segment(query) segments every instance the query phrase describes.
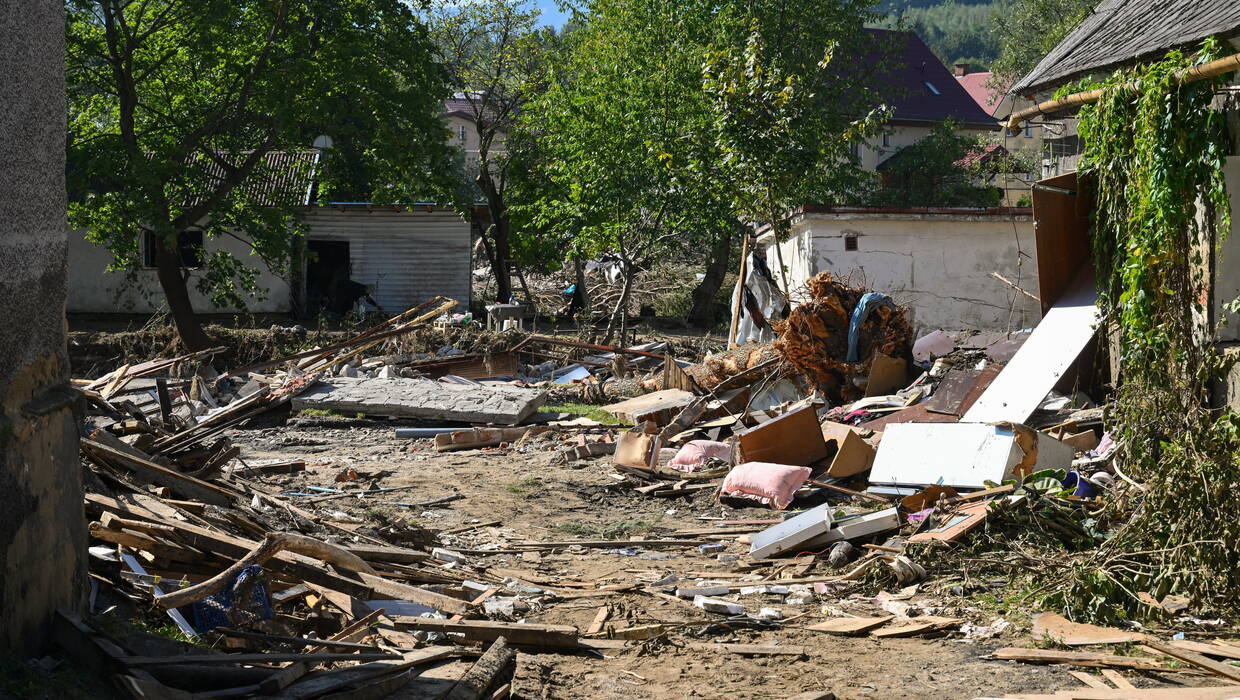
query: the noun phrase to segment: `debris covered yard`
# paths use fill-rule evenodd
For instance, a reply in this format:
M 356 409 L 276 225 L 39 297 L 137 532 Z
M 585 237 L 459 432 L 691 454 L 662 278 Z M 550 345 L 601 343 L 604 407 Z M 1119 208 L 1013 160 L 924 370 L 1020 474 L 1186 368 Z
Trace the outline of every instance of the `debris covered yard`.
M 1121 517 L 1114 506 L 1128 485 L 1099 405 L 1084 391 L 1057 392 L 1093 335 L 1093 291 L 1079 286 L 1064 294 L 1032 333 L 913 333 L 905 308 L 823 273 L 809 282 L 810 298 L 776 327 L 777 341 L 690 359 L 684 344 L 655 341 L 622 349 L 522 331 L 484 332 L 454 321 L 452 301 L 437 298 L 339 342 L 231 369 L 213 361 L 224 349 L 127 364 L 77 382 L 88 398 L 81 449 L 91 545 L 91 618 L 61 613 L 57 638 L 136 697 L 503 697 L 1106 698 L 1149 687 L 1221 698 L 1234 690 L 1240 647 L 1223 642 L 1224 622 L 1182 596 L 1142 593 L 1154 620 L 1107 627 L 1070 622 L 1049 602 Z

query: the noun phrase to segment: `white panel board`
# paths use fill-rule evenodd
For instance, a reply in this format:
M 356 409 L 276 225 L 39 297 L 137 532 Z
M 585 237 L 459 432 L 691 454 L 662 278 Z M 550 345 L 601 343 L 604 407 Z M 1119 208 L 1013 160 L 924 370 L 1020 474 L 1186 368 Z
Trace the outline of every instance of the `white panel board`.
M 1073 363 L 1093 336 L 1098 318 L 1097 294 L 1092 273 L 1084 269 L 1069 290 L 1048 312 L 1027 340 L 993 382 L 961 419 L 962 423 L 1025 422 Z
M 1012 430 L 996 425 L 961 423 L 907 423 L 888 425 L 878 449 L 869 482 L 876 486 L 937 484 L 965 488 L 984 488 L 987 481 L 997 483 L 1013 478 L 1012 469 L 1022 461 L 1025 455 Z M 1074 454 L 1073 448 L 1048 436 L 1037 433 L 1037 458 L 1032 470 L 1051 468 L 1066 469 L 1070 467 Z

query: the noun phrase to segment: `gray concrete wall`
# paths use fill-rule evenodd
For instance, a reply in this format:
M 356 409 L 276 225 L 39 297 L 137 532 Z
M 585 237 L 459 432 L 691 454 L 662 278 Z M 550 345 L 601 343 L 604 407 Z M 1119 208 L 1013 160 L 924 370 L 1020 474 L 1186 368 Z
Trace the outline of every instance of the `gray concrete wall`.
M 66 247 L 64 36 L 63 3 L 59 0 L 0 3 L 0 85 L 6 86 L 0 117 L 0 652 L 38 653 L 47 639 L 52 613 L 59 607 L 79 608 L 82 600 L 86 546 L 75 422 L 70 403 L 75 394 L 66 389 L 68 366 L 65 343 Z

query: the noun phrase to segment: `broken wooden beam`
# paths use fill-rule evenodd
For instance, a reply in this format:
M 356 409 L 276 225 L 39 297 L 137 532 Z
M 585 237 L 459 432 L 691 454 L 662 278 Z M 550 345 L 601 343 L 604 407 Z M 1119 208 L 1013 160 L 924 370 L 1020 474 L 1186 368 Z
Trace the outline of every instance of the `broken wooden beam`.
M 509 623 L 480 620 L 443 620 L 405 616 L 392 616 L 397 628 L 453 634 L 461 634 L 469 641 L 493 641 L 502 636 L 512 645 L 554 648 L 573 648 L 577 646 L 578 632 L 576 627 L 560 625 Z
M 480 700 L 491 697 L 487 692 L 499 677 L 503 675 L 514 661 L 516 653 L 508 644 L 504 636 L 499 636 L 486 651 L 453 687 L 449 693 L 445 696 L 446 700 Z

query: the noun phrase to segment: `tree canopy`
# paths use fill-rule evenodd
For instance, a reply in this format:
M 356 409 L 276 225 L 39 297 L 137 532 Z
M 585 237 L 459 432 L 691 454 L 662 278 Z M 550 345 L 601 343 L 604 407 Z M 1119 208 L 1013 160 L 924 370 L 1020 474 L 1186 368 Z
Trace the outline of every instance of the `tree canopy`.
M 435 188 L 450 156 L 438 111 L 447 89 L 444 73 L 433 58 L 426 32 L 406 3 L 395 0 L 67 0 L 67 78 L 69 93 L 70 220 L 116 256 L 111 268 L 136 273 L 142 265 L 144 233 L 155 248 L 158 276 L 183 343 L 197 349 L 209 342 L 195 317 L 187 286 L 190 280 L 216 305 L 244 307 L 245 298 L 260 295 L 254 261 L 282 271 L 299 248 L 294 224 L 305 193 L 277 183 L 305 182 L 305 173 L 290 172 L 287 160 L 269 155 L 307 151 L 317 136 L 328 135 L 336 142 L 317 167 L 323 197 L 403 202 Z M 178 251 L 179 236 L 191 228 L 202 229 L 205 241 L 230 234 L 246 241 L 255 260 L 244 260 L 218 249 L 200 257 L 203 271 L 184 270 Z

